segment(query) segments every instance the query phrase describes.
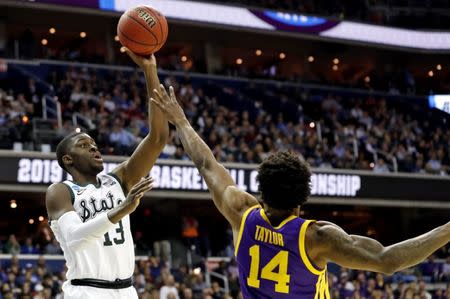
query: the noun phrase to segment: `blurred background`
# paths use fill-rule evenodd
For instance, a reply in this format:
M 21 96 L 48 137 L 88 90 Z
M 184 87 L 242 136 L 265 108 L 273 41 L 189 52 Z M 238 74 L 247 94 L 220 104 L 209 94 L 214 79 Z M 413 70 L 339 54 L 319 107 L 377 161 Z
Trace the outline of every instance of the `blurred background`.
M 169 37 L 165 46 L 156 54 L 161 82 L 173 86 L 188 118 L 214 152 L 215 156 L 228 167 L 240 188 L 257 195 L 256 165 L 272 153 L 286 149 L 297 154 L 313 167 L 312 198 L 302 209 L 302 217 L 335 222 L 349 232 L 376 238 L 386 245 L 415 236 L 448 221 L 450 205 L 450 115 L 450 0 L 416 0 L 314 1 L 310 0 L 218 1 L 197 2 L 176 0 L 134 1 L 105 0 L 65 1 L 41 0 L 29 1 L 1 0 L 0 5 L 0 232 L 0 298 L 62 298 L 61 285 L 66 271 L 59 246 L 49 228 L 44 204 L 45 191 L 49 184 L 67 179 L 67 175 L 59 168 L 53 152 L 61 139 L 74 130 L 86 131 L 96 140 L 105 159 L 105 171 L 110 170 L 132 153 L 137 144 L 148 132 L 146 111 L 147 99 L 143 75 L 120 49 L 115 27 L 123 10 L 142 4 L 150 5 L 161 11 L 169 20 Z M 181 299 L 241 299 L 230 227 L 214 206 L 205 187 L 183 149 L 172 127 L 170 140 L 151 173 L 158 187 L 145 197 L 137 211 L 131 216 L 136 254 L 135 285 L 141 298 L 160 298 L 161 287 L 175 286 Z M 450 249 L 447 245 L 420 265 L 390 276 L 329 266 L 332 298 L 450 298 Z

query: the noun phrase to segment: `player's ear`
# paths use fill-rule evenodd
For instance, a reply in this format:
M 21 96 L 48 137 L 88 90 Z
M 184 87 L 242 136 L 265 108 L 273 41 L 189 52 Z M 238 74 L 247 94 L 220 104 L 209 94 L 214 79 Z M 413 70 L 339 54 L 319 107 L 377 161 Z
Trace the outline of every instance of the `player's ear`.
M 73 160 L 70 156 L 66 154 L 66 155 L 63 156 L 62 159 L 63 162 L 66 167 L 69 167 L 73 165 Z

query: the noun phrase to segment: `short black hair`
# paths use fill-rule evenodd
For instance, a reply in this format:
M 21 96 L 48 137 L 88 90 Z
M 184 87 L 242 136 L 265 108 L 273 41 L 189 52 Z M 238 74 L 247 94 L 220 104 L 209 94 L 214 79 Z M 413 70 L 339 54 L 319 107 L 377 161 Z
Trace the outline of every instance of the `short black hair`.
M 63 162 L 63 156 L 66 155 L 69 149 L 69 145 L 70 145 L 73 138 L 81 134 L 83 134 L 83 132 L 75 132 L 68 135 L 61 140 L 57 146 L 56 151 L 57 158 L 59 166 L 66 171 L 68 171 L 65 166 Z
M 289 210 L 300 206 L 306 202 L 311 192 L 310 180 L 311 176 L 311 172 L 309 166 L 306 162 L 300 160 L 298 156 L 288 152 L 280 152 L 267 157 L 260 165 L 258 171 L 259 190 L 261 194 L 262 201 L 273 208 L 283 210 Z

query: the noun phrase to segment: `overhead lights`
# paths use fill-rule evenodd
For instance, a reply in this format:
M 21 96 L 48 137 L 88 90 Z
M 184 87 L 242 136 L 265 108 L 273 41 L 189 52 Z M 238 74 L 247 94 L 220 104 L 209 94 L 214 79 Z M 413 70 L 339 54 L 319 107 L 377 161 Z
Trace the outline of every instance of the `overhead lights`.
M 17 204 L 16 200 L 11 200 L 10 203 L 10 208 L 15 209 L 17 208 Z

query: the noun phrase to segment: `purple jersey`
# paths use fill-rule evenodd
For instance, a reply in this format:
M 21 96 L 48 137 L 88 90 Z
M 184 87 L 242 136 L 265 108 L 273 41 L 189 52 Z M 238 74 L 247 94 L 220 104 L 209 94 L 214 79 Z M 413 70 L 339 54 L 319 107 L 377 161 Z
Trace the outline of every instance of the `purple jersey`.
M 278 227 L 273 227 L 261 207 L 257 205 L 247 210 L 244 214 L 241 224 L 235 252 L 239 269 L 239 278 L 244 299 L 267 299 L 271 298 L 282 299 L 292 299 L 296 298 L 307 299 L 330 299 L 326 269 L 322 270 L 317 269 L 309 260 L 305 248 L 305 235 L 307 227 L 311 222 L 292 215 L 286 219 Z

